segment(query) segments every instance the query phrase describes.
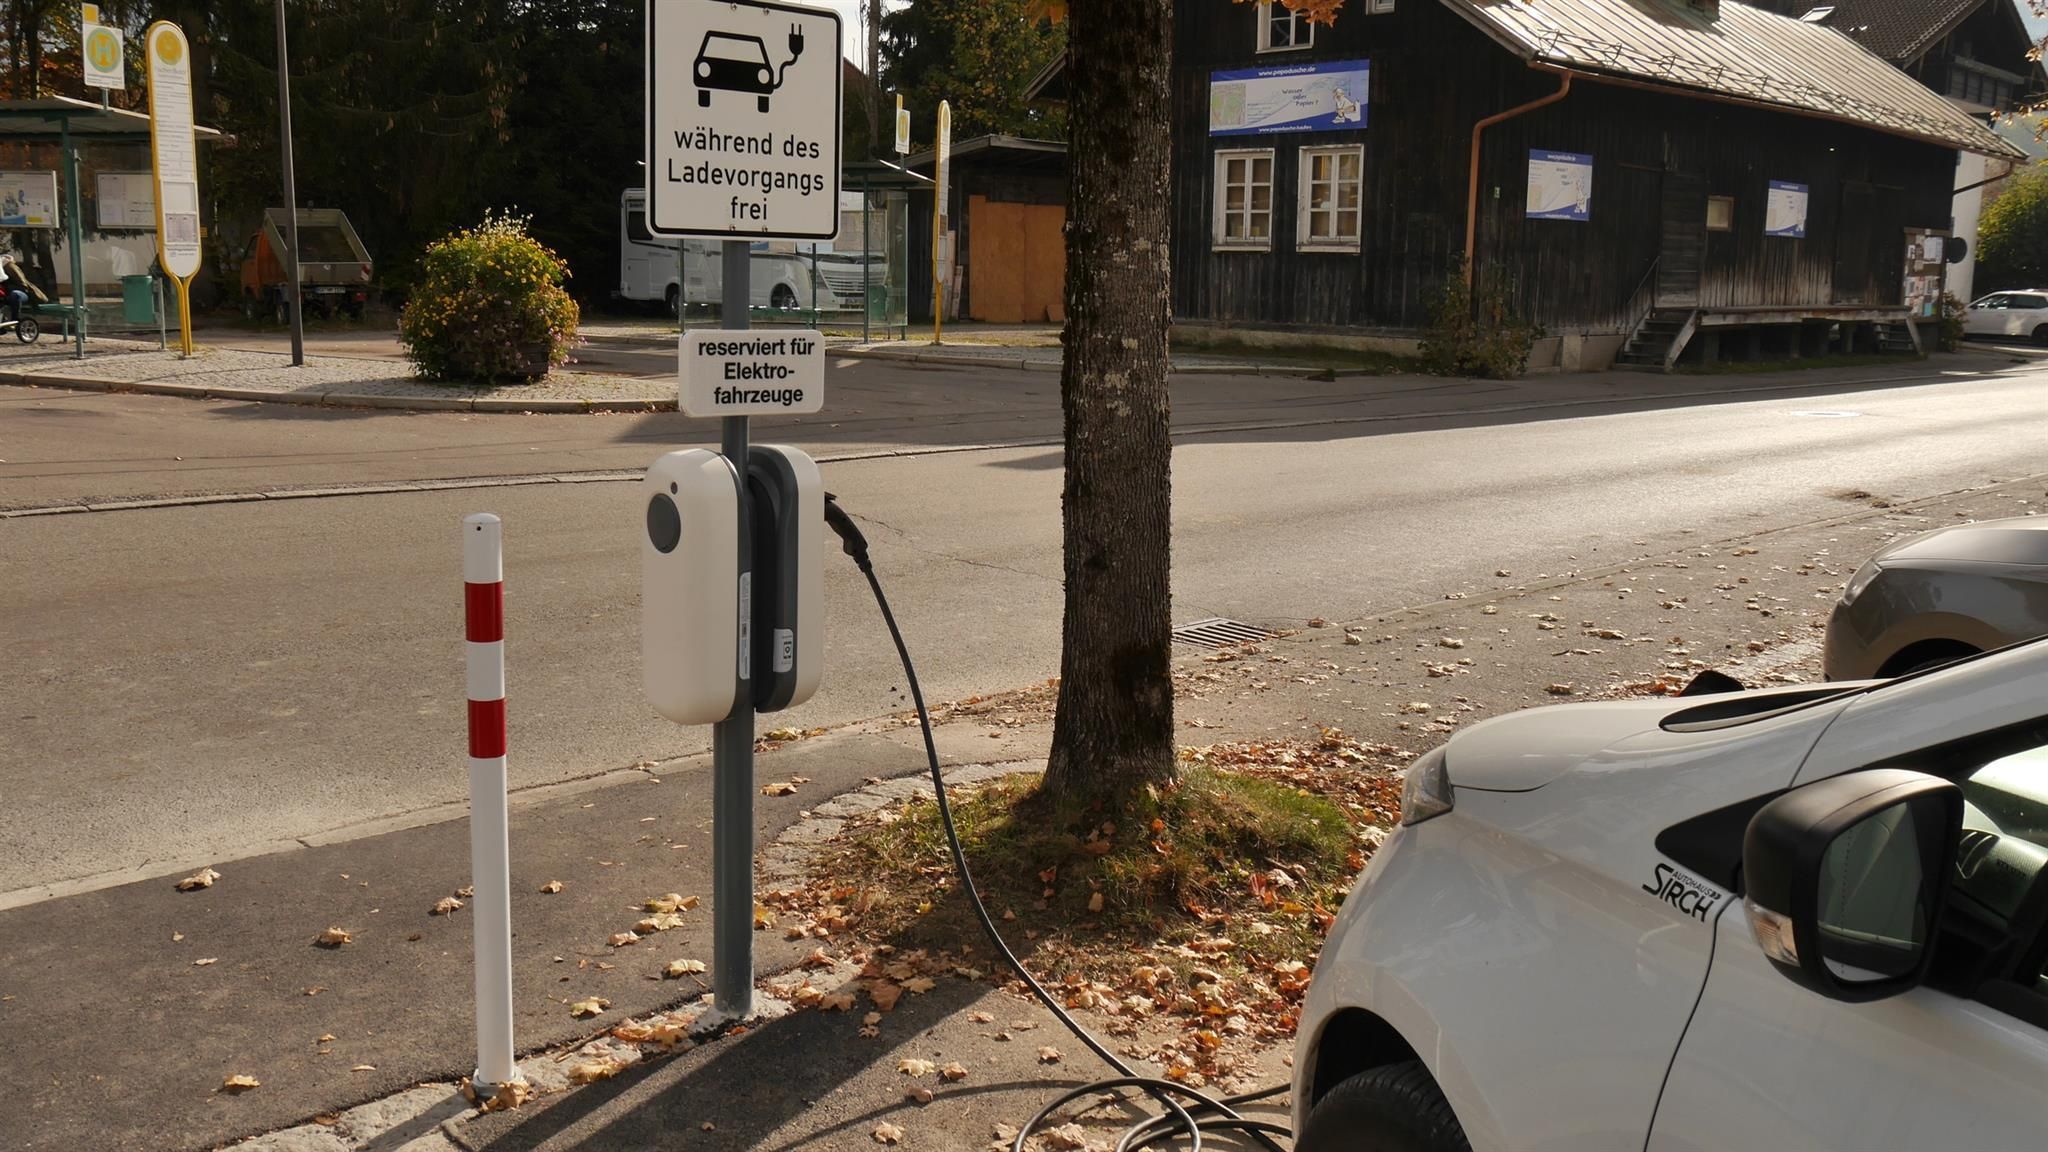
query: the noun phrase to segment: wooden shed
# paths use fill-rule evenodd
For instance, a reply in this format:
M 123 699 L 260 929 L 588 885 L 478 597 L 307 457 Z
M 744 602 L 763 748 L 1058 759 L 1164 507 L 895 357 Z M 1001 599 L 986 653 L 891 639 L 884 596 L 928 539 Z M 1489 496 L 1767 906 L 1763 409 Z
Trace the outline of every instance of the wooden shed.
M 1035 324 L 1064 322 L 1066 148 L 1063 143 L 992 134 L 959 142 L 952 147 L 947 228 L 952 235 L 953 251 L 948 316 L 992 323 Z M 910 315 L 912 322 L 929 322 L 931 315 L 931 193 L 912 195 Z M 928 176 L 933 174 L 935 152 L 910 157 L 905 167 Z
M 1185 0 L 1176 14 L 1173 303 L 1180 324 L 1411 337 L 1426 323 L 1431 300 L 1470 254 L 1474 276 L 1504 284 L 1517 311 L 1560 339 L 1550 349 L 1568 367 L 1603 367 L 1615 358 L 1662 367 L 1730 341 L 1774 340 L 1801 354 L 1825 345 L 1919 347 L 1915 321 L 1935 314 L 1959 151 L 2010 157 L 2017 151 L 1964 111 L 1833 28 L 1716 0 L 1351 0 L 1331 26 L 1314 27 L 1281 5 Z

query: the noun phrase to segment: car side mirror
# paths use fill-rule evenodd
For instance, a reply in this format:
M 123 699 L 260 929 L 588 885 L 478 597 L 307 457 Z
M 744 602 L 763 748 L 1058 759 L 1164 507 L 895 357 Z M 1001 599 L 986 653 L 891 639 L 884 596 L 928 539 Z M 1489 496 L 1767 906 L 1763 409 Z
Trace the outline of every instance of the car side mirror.
M 1743 857 L 1746 910 L 1753 934 L 1766 956 L 1786 977 L 1832 999 L 1853 1002 L 1882 999 L 1919 986 L 1927 974 L 1962 823 L 1962 791 L 1949 781 L 1907 770 L 1879 769 L 1835 777 L 1789 791 L 1761 809 L 1746 828 Z

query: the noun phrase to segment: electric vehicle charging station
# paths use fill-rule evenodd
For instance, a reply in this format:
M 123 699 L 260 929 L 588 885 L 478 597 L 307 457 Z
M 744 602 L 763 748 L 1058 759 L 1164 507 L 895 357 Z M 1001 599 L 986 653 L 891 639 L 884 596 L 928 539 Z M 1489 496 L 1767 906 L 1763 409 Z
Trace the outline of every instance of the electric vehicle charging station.
M 803 704 L 821 680 L 824 495 L 816 463 L 795 448 L 750 445 L 749 415 L 821 410 L 825 346 L 820 332 L 750 332 L 750 240 L 830 238 L 837 230 L 840 179 L 841 23 L 836 12 L 770 0 L 649 0 L 646 30 L 645 134 L 649 230 L 661 236 L 722 238 L 721 331 L 684 332 L 679 342 L 679 406 L 686 415 L 721 419 L 720 451 L 690 449 L 662 456 L 642 480 L 643 680 L 650 704 L 672 722 L 713 725 L 713 991 L 716 1016 L 735 1021 L 753 1013 L 754 714 Z M 788 44 L 787 60 L 773 76 L 774 94 L 748 89 L 758 99 L 704 98 L 738 83 L 699 59 L 712 43 Z

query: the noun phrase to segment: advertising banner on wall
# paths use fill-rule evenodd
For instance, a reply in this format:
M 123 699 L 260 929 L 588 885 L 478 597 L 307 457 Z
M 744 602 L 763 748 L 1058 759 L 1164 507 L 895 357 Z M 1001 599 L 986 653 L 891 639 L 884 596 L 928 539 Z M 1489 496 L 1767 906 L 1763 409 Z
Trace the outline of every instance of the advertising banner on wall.
M 1586 222 L 1590 220 L 1590 203 L 1592 190 L 1594 159 L 1593 155 L 1532 149 L 1529 154 L 1526 211 L 1527 218 Z
M 1217 136 L 1362 129 L 1366 127 L 1371 63 L 1365 59 L 1214 72 L 1210 74 L 1210 135 Z
M 1809 195 L 1808 185 L 1772 180 L 1768 182 L 1765 235 L 1773 237 L 1805 238 Z

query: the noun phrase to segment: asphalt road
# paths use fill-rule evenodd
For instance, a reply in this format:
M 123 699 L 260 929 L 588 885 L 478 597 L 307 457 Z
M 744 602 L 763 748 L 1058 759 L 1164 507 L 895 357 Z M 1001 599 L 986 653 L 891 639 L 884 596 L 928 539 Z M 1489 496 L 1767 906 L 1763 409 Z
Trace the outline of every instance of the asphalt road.
M 638 509 L 631 484 L 597 481 L 23 517 L 0 522 L 0 644 L 9 674 L 0 775 L 0 903 L 232 857 L 459 799 L 465 787 L 458 529 L 462 514 L 487 509 L 505 517 L 512 778 L 520 788 L 702 749 L 709 731 L 677 729 L 651 715 L 638 689 Z M 2036 367 L 1981 361 L 1969 371 L 1873 387 L 1806 377 L 1791 394 L 1771 382 L 1611 375 L 1502 385 L 1199 378 L 1176 383 L 1175 620 L 1220 615 L 1269 624 L 1362 618 L 1408 605 L 1841 514 L 1869 495 L 1912 498 L 2045 470 L 2037 449 L 2048 435 Z M 864 364 L 835 370 L 824 423 L 763 429 L 828 457 L 827 484 L 863 519 L 929 693 L 940 700 L 1019 686 L 1057 671 L 1059 450 L 1045 446 L 970 448 L 1057 436 L 1056 378 L 1032 373 L 907 373 Z M 707 431 L 674 417 L 484 417 L 320 412 L 0 389 L 0 507 L 65 502 L 87 493 L 139 495 L 417 478 L 637 469 L 665 445 L 708 440 Z M 892 654 L 851 564 L 829 566 L 826 682 L 815 701 L 773 722 L 823 726 L 902 706 Z

